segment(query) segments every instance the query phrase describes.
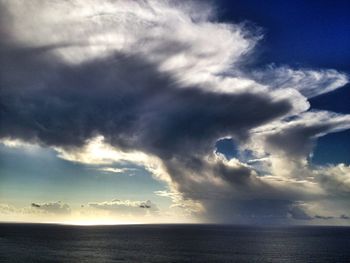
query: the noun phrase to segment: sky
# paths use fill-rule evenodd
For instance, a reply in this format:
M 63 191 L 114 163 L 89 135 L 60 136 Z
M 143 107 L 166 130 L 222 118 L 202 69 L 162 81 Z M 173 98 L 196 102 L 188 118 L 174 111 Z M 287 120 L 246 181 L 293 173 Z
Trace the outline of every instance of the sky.
M 188 223 L 350 225 L 350 75 L 349 1 L 225 1 L 164 1 L 82 0 L 48 1 L 0 0 L 0 222 L 48 222 L 74 224 Z

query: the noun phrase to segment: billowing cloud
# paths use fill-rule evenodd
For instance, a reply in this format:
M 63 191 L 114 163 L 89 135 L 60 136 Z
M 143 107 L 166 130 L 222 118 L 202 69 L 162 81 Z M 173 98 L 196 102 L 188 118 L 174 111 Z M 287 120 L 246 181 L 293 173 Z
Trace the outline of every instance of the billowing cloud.
M 318 201 L 338 194 L 333 190 L 337 184 L 345 193 L 348 188 L 348 174 L 341 174 L 348 166 L 313 167 L 308 159 L 319 136 L 350 128 L 350 116 L 332 113 L 309 111 L 308 98 L 338 89 L 349 81 L 346 75 L 333 69 L 293 69 L 287 66 L 271 66 L 261 69 L 243 67 L 246 57 L 253 56 L 254 46 L 263 37 L 258 29 L 248 29 L 245 24 L 219 23 L 211 5 L 185 1 L 88 1 L 74 0 L 45 3 L 41 1 L 12 1 L 2 0 L 3 13 L 0 46 L 1 66 L 0 137 L 7 142 L 18 140 L 55 148 L 61 157 L 71 161 L 99 164 L 134 162 L 143 166 L 168 184 L 169 191 L 157 193 L 172 198 L 175 205 L 216 221 L 230 222 L 252 220 L 274 221 L 290 217 L 296 219 L 309 218 L 297 206 L 298 202 Z M 254 158 L 244 160 L 238 157 L 227 160 L 215 151 L 215 142 L 222 138 L 232 138 L 241 152 L 249 151 Z M 141 203 L 115 200 L 110 202 L 90 203 L 91 207 L 112 211 L 146 213 Z M 35 209 L 56 209 L 54 204 L 36 204 Z M 59 209 L 67 210 L 58 204 Z
M 298 206 L 293 206 L 289 211 L 290 216 L 294 219 L 299 220 L 312 220 L 312 217 L 309 215 L 302 209 Z

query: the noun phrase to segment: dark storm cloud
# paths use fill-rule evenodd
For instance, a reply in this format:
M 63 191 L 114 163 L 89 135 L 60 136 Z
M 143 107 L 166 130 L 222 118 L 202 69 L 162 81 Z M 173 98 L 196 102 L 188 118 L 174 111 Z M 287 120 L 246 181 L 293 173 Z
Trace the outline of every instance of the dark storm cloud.
M 277 99 L 265 93 L 244 91 L 232 94 L 211 92 L 195 85 L 180 83 L 173 75 L 159 70 L 159 64 L 152 62 L 142 53 L 114 52 L 98 58 L 88 59 L 76 64 L 67 63 L 59 57 L 55 51 L 84 46 L 83 40 L 79 43 L 75 40 L 39 46 L 21 45 L 15 42 L 10 44 L 3 42 L 0 46 L 1 75 L 0 106 L 1 121 L 0 137 L 15 138 L 34 142 L 48 146 L 56 146 L 68 149 L 83 146 L 87 140 L 98 135 L 103 135 L 106 142 L 123 150 L 136 150 L 157 156 L 162 160 L 171 177 L 172 182 L 185 197 L 200 201 L 222 195 L 219 189 L 211 189 L 210 183 L 198 184 L 193 179 L 193 173 L 200 177 L 208 169 L 214 177 L 221 179 L 237 192 L 253 189 L 255 184 L 253 172 L 249 168 L 241 166 L 230 168 L 218 163 L 210 164 L 202 157 L 213 152 L 217 139 L 228 135 L 241 140 L 248 138 L 249 130 L 288 113 L 293 107 L 288 99 Z M 156 39 L 156 55 L 166 57 L 182 52 L 189 52 L 189 58 L 211 60 L 213 55 L 199 50 L 193 50 L 193 43 L 163 38 L 162 42 Z M 90 204 L 101 208 L 120 208 L 121 204 Z M 195 62 L 191 62 L 186 66 L 190 72 Z M 237 41 L 246 41 L 238 38 Z
M 224 223 L 254 224 L 282 224 L 287 223 L 289 219 L 296 220 L 312 220 L 312 218 L 299 208 L 295 206 L 294 202 L 292 201 L 280 199 L 258 199 L 234 200 L 234 199 L 229 202 L 224 202 L 220 205 L 216 205 L 213 203 L 208 204 L 211 210 L 216 212 L 213 214 L 221 215 L 220 219 L 219 217 L 214 219 Z
M 288 212 L 293 219 L 300 220 L 312 220 L 313 218 L 309 215 L 302 209 L 301 208 L 296 206 L 292 206 L 290 210 Z
M 200 156 L 213 152 L 217 138 L 228 135 L 244 140 L 248 135 L 250 129 L 285 114 L 292 108 L 287 100 L 274 101 L 266 94 L 249 93 L 231 94 L 210 93 L 195 87 L 179 87 L 176 81 L 166 74 L 158 72 L 156 66 L 139 57 L 119 54 L 77 65 L 66 65 L 57 60 L 46 51 L 56 47 L 30 48 L 3 48 L 1 53 L 4 64 L 1 68 L 1 117 L 0 137 L 21 138 L 26 141 L 32 141 L 49 146 L 59 146 L 67 149 L 84 145 L 85 141 L 97 135 L 103 135 L 106 141 L 124 150 L 138 150 L 158 156 L 164 163 L 173 181 L 186 196 L 200 201 L 207 194 L 204 186 L 193 183 L 188 171 L 192 170 L 198 175 L 205 173 L 205 169 L 210 169 L 214 176 L 221 178 L 238 191 L 243 193 L 254 187 L 254 177 L 250 168 L 240 167 L 232 169 L 221 164 L 210 166 Z M 219 190 L 213 189 L 212 197 L 220 195 Z
M 269 186 L 256 178 L 253 169 L 239 164 L 231 166 L 222 162 L 222 160 L 216 160 L 210 161 L 184 154 L 184 156 L 165 161 L 166 166 L 173 179 L 178 185 L 178 189 L 183 193 L 185 197 L 196 200 L 219 199 L 230 199 L 234 196 L 236 196 L 251 198 L 260 192 L 271 190 Z M 211 186 L 216 179 L 223 182 L 227 188 L 225 190 L 218 187 Z
M 333 127 L 331 124 L 318 124 L 311 126 L 305 126 L 305 124 L 301 124 L 297 126 L 288 128 L 272 135 L 268 136 L 266 141 L 272 146 L 284 151 L 288 156 L 295 157 L 305 156 L 310 153 L 316 141 L 316 136 L 320 134 L 325 133 Z
M 218 137 L 229 134 L 244 138 L 249 129 L 286 113 L 291 107 L 287 101 L 272 102 L 269 96 L 251 93 L 233 94 L 223 94 L 209 93 L 193 87 L 179 88 L 174 80 L 170 77 L 157 71 L 156 66 L 146 62 L 139 57 L 116 54 L 110 57 L 74 66 L 61 64 L 40 48 L 35 48 L 31 51 L 11 48 L 2 49 L 1 84 L 1 109 L 2 123 L 0 131 L 1 137 L 12 137 L 27 140 L 36 140 L 43 144 L 67 147 L 83 145 L 86 140 L 97 134 L 101 134 L 114 145 L 129 149 L 138 149 L 153 153 L 164 159 L 176 154 L 182 154 L 207 150 L 212 147 Z
M 318 137 L 322 136 L 329 133 L 349 128 L 349 117 L 323 111 L 310 111 L 283 123 L 282 121 L 276 129 L 266 136 L 267 149 L 271 147 L 274 149 L 292 158 L 302 158 L 308 156 L 312 151 Z
M 237 218 L 264 218 L 268 221 L 286 218 L 288 214 L 297 219 L 305 217 L 300 211 L 291 209 L 299 196 L 291 191 L 285 193 L 261 179 L 253 167 L 236 161 L 228 162 L 213 154 L 216 142 L 224 137 L 231 137 L 237 144 L 237 149 L 250 138 L 252 129 L 291 114 L 299 114 L 308 108 L 307 100 L 301 94 L 312 97 L 344 85 L 347 81 L 346 76 L 336 71 L 293 70 L 287 67 L 248 73 L 238 67 L 260 37 L 246 30 L 243 25 L 218 23 L 211 20 L 211 8 L 194 9 L 190 2 L 175 1 L 173 6 L 169 1 L 126 1 L 116 2 L 105 0 L 103 5 L 81 1 L 67 1 L 48 4 L 38 1 L 8 3 L 9 12 L 0 31 L 0 138 L 20 139 L 51 147 L 58 147 L 64 151 L 78 151 L 92 138 L 102 134 L 106 143 L 124 151 L 139 151 L 159 158 L 170 178 L 169 187 L 183 195 L 184 201 L 189 200 L 202 203 L 207 213 L 223 222 Z M 266 136 L 266 144 L 298 157 L 311 150 L 315 137 L 333 129 L 331 124 L 323 124 L 305 127 L 306 123 L 273 132 Z M 144 213 L 147 205 L 140 203 L 129 205 L 115 200 L 111 202 L 93 203 L 89 206 L 111 211 L 123 209 Z
M 217 164 L 213 167 L 208 167 L 200 156 L 211 152 L 214 148 L 216 139 L 228 135 L 243 139 L 247 138 L 250 129 L 288 112 L 291 107 L 288 101 L 274 101 L 267 95 L 253 93 L 231 94 L 210 93 L 195 87 L 182 88 L 168 75 L 159 73 L 155 66 L 138 57 L 119 54 L 103 59 L 73 66 L 63 65 L 41 49 L 36 48 L 31 52 L 27 47 L 26 50 L 12 49 L 2 52 L 6 57 L 6 61 L 1 104 L 2 123 L 0 133 L 2 137 L 20 138 L 27 141 L 36 141 L 42 144 L 67 148 L 82 146 L 89 139 L 99 134 L 104 136 L 109 143 L 125 150 L 140 150 L 157 156 L 164 161 L 174 182 L 187 194 L 192 197 L 204 195 L 203 189 L 198 189 L 197 195 L 190 189 L 185 190 L 188 172 L 186 168 L 200 175 L 206 168 L 210 168 L 215 176 L 221 177 L 230 184 L 241 185 L 242 190 L 250 185 L 250 168 L 242 167 L 233 169 Z M 177 167 L 173 168 L 174 159 Z M 19 60 L 15 59 L 20 52 Z
M 209 162 L 202 157 L 214 151 L 216 139 L 229 135 L 242 140 L 248 137 L 249 130 L 287 113 L 292 108 L 287 100 L 274 101 L 266 94 L 249 93 L 229 94 L 210 93 L 195 87 L 181 87 L 171 76 L 159 72 L 156 66 L 140 57 L 117 53 L 107 58 L 92 61 L 77 65 L 67 65 L 62 63 L 48 52 L 56 46 L 37 48 L 3 48 L 2 55 L 6 63 L 1 72 L 2 79 L 1 98 L 1 122 L 0 133 L 1 137 L 13 137 L 50 146 L 59 146 L 67 149 L 84 145 L 85 141 L 97 135 L 103 135 L 108 143 L 126 150 L 138 150 L 158 156 L 163 162 L 174 184 L 185 198 L 205 203 L 209 211 L 215 215 L 216 220 L 229 221 L 240 211 L 240 216 L 247 216 L 245 209 L 249 213 L 259 206 L 256 217 L 263 218 L 272 210 L 276 212 L 269 215 L 269 220 L 280 220 L 287 212 L 293 200 L 286 202 L 273 201 L 262 207 L 259 196 L 277 198 L 280 193 L 259 179 L 251 167 L 240 165 L 231 167 L 220 161 Z M 305 127 L 296 128 L 283 134 L 271 136 L 268 141 L 272 144 L 283 144 L 290 142 L 293 147 L 287 147 L 290 154 L 306 148 L 311 137 L 327 128 L 323 127 L 317 128 L 311 127 L 309 133 L 305 132 Z M 218 187 L 212 187 L 211 178 L 223 180 L 228 186 L 224 192 Z M 219 200 L 221 207 L 232 207 L 225 211 L 209 204 L 214 200 Z M 244 198 L 251 199 L 248 208 L 244 209 L 246 202 Z M 200 178 L 205 178 L 209 180 L 199 184 Z M 293 213 L 295 219 L 301 219 Z

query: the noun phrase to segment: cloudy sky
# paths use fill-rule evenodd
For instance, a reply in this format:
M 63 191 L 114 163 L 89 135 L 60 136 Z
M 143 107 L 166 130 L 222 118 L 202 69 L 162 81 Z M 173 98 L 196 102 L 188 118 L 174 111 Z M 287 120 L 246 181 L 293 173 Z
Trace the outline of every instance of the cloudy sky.
M 168 1 L 78 0 L 50 1 L 0 0 L 0 221 L 54 222 L 79 224 L 160 223 L 170 222 L 179 223 L 326 224 L 350 225 L 350 102 L 349 80 L 350 38 L 348 32 L 350 2 L 339 0 L 331 4 L 326 1 Z

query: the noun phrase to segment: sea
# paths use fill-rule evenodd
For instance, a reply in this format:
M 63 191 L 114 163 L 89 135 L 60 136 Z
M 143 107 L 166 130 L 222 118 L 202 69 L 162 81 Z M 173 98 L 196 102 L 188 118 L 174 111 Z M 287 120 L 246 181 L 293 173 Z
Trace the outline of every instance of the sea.
M 216 225 L 125 225 L 103 226 L 80 226 L 45 224 L 0 224 L 0 262 L 23 262 L 27 263 L 54 262 L 177 262 L 264 262 L 316 263 L 350 262 L 350 227 L 303 226 L 283 227 Z

